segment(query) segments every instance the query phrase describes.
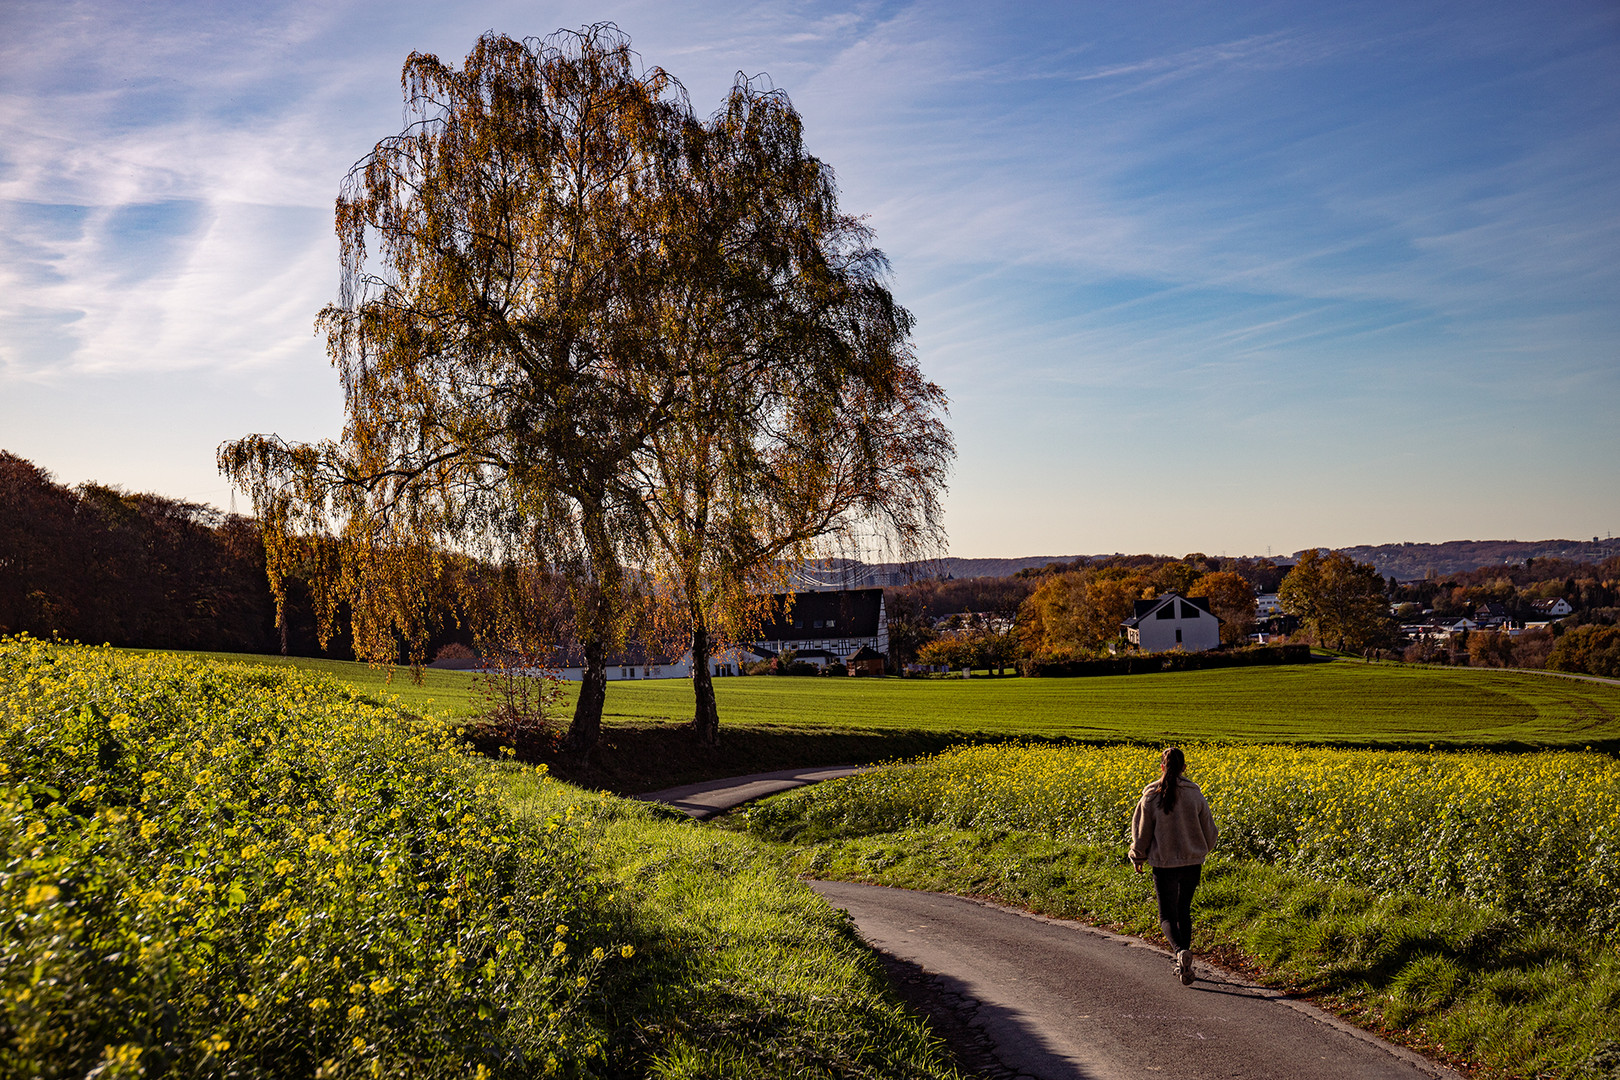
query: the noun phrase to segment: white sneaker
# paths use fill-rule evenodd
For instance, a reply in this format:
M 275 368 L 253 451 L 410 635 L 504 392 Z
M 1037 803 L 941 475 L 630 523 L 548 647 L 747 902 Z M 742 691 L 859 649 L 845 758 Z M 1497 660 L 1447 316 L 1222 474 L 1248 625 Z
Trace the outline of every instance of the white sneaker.
M 1194 981 L 1194 976 L 1193 956 L 1190 950 L 1182 950 L 1177 953 L 1176 968 L 1181 981 L 1185 985 L 1191 985 Z

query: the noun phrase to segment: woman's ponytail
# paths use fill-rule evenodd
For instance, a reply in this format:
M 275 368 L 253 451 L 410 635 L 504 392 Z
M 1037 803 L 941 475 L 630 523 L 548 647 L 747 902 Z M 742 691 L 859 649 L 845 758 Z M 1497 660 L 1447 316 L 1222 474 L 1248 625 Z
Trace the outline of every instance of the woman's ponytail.
M 1158 786 L 1158 803 L 1162 812 L 1167 813 L 1171 812 L 1175 806 L 1179 784 L 1179 779 L 1185 768 L 1185 759 L 1183 751 L 1177 747 L 1170 747 L 1162 753 L 1163 775 Z

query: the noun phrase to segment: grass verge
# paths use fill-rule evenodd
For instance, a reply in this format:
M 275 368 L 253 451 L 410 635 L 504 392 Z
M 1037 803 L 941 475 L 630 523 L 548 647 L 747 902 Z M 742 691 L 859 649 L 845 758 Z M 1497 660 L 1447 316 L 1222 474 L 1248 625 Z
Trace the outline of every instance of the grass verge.
M 846 914 L 830 908 L 784 868 L 776 853 L 745 837 L 693 823 L 663 808 L 592 793 L 496 765 L 507 781 L 508 802 L 520 817 L 540 821 L 563 816 L 591 832 L 592 876 L 611 891 L 615 935 L 634 943 L 637 965 L 611 971 L 602 989 L 602 1008 L 615 1035 L 612 1057 L 631 1066 L 625 1075 L 687 1080 L 702 1078 L 842 1078 L 878 1080 L 956 1076 L 944 1047 L 897 1001 L 873 953 L 859 941 Z

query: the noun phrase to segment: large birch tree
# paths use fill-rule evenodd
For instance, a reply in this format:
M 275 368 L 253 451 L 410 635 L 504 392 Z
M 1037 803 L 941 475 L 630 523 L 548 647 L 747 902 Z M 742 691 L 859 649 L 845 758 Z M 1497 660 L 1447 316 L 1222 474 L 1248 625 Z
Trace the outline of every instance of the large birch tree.
M 449 553 L 563 572 L 573 589 L 574 629 L 587 669 L 568 740 L 582 750 L 598 740 L 608 652 L 623 637 L 622 598 L 644 534 L 628 464 L 669 411 L 674 380 L 651 369 L 665 354 L 647 348 L 644 304 L 665 234 L 678 226 L 657 165 L 690 113 L 681 86 L 659 68 L 640 73 L 627 39 L 609 25 L 535 41 L 485 35 L 459 70 L 431 55 L 411 54 L 401 75 L 410 119 L 405 131 L 379 142 L 346 178 L 335 208 L 341 267 L 340 296 L 318 318 L 343 386 L 347 417 L 341 440 L 304 445 L 256 434 L 221 447 L 220 467 L 250 492 L 267 529 L 273 585 L 281 592 L 277 568 L 307 537 L 336 536 L 342 563 L 321 576 L 321 587 L 351 605 L 357 654 L 377 662 L 393 661 L 402 639 L 421 662 L 426 586 Z
M 722 109 L 707 122 L 688 124 L 667 191 L 680 192 L 686 228 L 671 249 L 667 287 L 659 293 L 659 343 L 671 353 L 657 370 L 681 373 L 671 421 L 653 432 L 637 462 L 657 579 L 667 587 L 693 655 L 694 729 L 705 742 L 718 740 L 718 713 L 708 660 L 717 650 L 750 637 L 767 612 L 772 592 L 786 590 L 792 568 L 808 558 L 877 543 L 908 557 L 929 552 L 941 539 L 939 498 L 954 449 L 942 419 L 945 395 L 923 377 L 908 340 L 913 321 L 885 284 L 887 264 L 865 225 L 840 210 L 833 171 L 805 149 L 800 118 L 786 95 L 739 78 Z
M 605 24 L 539 41 L 485 35 L 459 68 L 413 53 L 402 74 L 410 122 L 352 169 L 337 200 L 341 294 L 318 318 L 344 389 L 347 420 L 340 440 L 306 445 L 257 434 L 221 447 L 220 467 L 249 491 L 266 528 L 272 584 L 281 596 L 282 570 L 313 545 L 333 557 L 316 582 L 328 620 L 347 602 L 358 654 L 374 661 L 395 660 L 401 640 L 421 662 L 430 584 L 450 561 L 495 563 L 502 575 L 457 574 L 458 582 L 560 576 L 586 671 L 567 742 L 581 752 L 598 742 L 608 658 L 643 605 L 637 591 L 662 585 L 692 646 L 697 729 L 712 742 L 718 725 L 707 663 L 714 640 L 744 630 L 792 560 L 862 530 L 914 548 L 938 537 L 938 495 L 951 452 L 940 390 L 922 379 L 909 345 L 910 317 L 883 285 L 885 263 L 860 223 L 839 211 L 831 171 L 804 150 L 799 119 L 784 95 L 740 82 L 711 121 L 695 119 L 681 85 L 659 68 L 640 72 L 627 38 Z M 488 638 L 534 650 L 542 629 L 524 623 L 521 596 L 508 588 L 463 602 Z

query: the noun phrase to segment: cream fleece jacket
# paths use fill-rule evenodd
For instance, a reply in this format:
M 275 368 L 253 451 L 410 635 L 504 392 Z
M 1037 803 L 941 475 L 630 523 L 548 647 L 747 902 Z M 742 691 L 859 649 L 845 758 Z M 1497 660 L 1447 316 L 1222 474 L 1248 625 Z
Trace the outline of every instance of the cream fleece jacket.
M 1201 864 L 1217 843 L 1218 832 L 1208 804 L 1197 785 L 1184 777 L 1179 778 L 1176 802 L 1169 814 L 1159 808 L 1155 783 L 1145 789 L 1132 815 L 1132 841 L 1128 856 L 1133 863 L 1145 862 L 1156 868 L 1169 868 Z

